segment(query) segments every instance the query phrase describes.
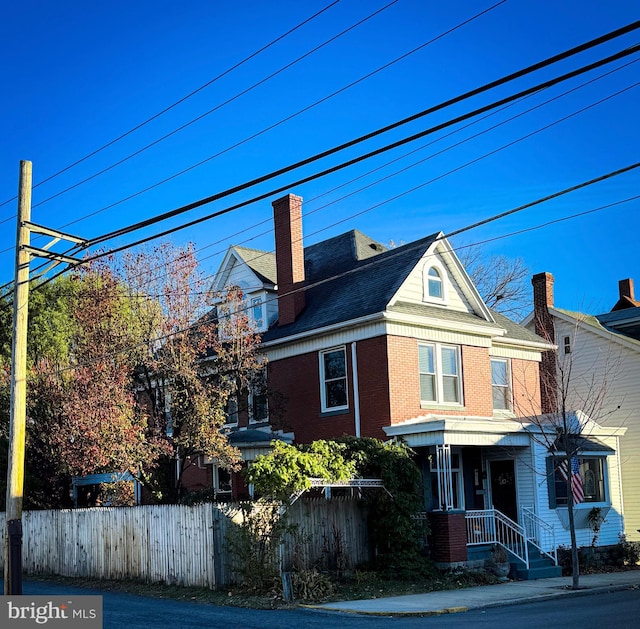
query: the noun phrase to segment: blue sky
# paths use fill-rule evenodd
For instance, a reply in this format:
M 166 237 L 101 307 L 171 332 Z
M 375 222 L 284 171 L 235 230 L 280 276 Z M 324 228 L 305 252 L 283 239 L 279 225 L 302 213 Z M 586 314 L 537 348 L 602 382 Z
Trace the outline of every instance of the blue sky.
M 383 126 L 640 18 L 638 0 L 510 0 L 365 80 L 358 80 L 492 6 L 495 2 L 401 0 L 270 79 L 264 79 L 390 2 L 386 0 L 341 0 L 312 21 L 134 133 L 34 190 L 32 221 L 90 238 L 234 186 Z M 1 83 L 0 203 L 15 197 L 20 159 L 32 160 L 35 184 L 94 151 L 209 81 L 331 3 L 325 0 L 226 3 L 200 0 L 179 3 L 166 0 L 98 3 L 25 1 L 5 5 L 0 25 Z M 638 161 L 640 55 L 635 55 L 523 100 L 467 128 L 456 127 L 290 191 L 305 198 L 305 232 L 307 245 L 355 227 L 382 242 L 408 242 L 439 230 L 449 232 Z M 605 312 L 616 302 L 618 279 L 640 277 L 636 248 L 640 203 L 635 200 L 532 231 L 489 242 L 487 252 L 522 258 L 533 273 L 548 270 L 556 276 L 556 304 L 566 308 Z M 444 121 L 637 43 L 638 31 L 480 97 L 415 122 L 327 160 L 137 234 L 107 243 L 114 247 L 223 208 Z M 458 245 L 481 242 L 639 195 L 640 169 L 466 233 L 455 240 Z M 269 199 L 172 235 L 176 244 L 194 241 L 205 269 L 213 274 L 230 242 L 271 250 Z M 0 282 L 7 282 L 12 276 L 16 205 L 14 201 L 0 207 Z M 213 108 L 214 112 L 109 171 L 50 200 L 56 194 L 119 161 Z M 117 202 L 204 160 L 204 164 L 124 203 Z M 232 150 L 228 148 L 325 98 L 321 103 Z M 388 166 L 384 164 L 420 147 L 424 148 Z M 402 173 L 386 177 L 411 164 L 416 165 Z

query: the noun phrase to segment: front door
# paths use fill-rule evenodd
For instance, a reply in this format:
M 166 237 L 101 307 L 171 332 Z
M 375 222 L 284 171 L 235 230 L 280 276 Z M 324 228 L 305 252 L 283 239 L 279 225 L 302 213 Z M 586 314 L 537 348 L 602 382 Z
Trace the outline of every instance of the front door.
M 490 462 L 491 487 L 491 492 L 493 507 L 514 521 L 518 522 L 518 516 L 514 460 L 511 459 L 507 460 L 498 460 Z

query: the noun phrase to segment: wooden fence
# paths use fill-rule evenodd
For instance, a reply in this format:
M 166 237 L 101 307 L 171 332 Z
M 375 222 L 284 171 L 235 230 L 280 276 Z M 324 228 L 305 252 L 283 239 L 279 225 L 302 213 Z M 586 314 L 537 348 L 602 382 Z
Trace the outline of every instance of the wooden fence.
M 203 504 L 194 506 L 164 505 L 116 508 L 110 507 L 69 510 L 32 511 L 23 513 L 23 569 L 26 574 L 55 575 L 103 579 L 138 579 L 146 581 L 212 588 L 227 585 L 233 581 L 237 558 L 232 556 L 228 542 L 230 530 L 242 521 L 243 508 L 236 504 Z M 294 563 L 308 567 L 320 565 L 345 569 L 369 559 L 366 524 L 366 515 L 358 501 L 346 498 L 298 500 L 288 512 L 288 523 L 294 525 L 295 534 L 288 536 L 284 545 L 285 564 L 290 567 Z M 2 539 L 5 533 L 4 514 L 0 514 Z

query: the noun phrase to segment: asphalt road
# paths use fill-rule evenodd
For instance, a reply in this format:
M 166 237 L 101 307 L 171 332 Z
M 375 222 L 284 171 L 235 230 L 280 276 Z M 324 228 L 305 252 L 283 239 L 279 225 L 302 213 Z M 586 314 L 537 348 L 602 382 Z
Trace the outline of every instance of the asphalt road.
M 43 595 L 74 594 L 103 594 L 104 629 L 158 629 L 164 627 L 181 627 L 198 628 L 227 627 L 235 629 L 343 629 L 345 624 L 354 629 L 377 629 L 395 627 L 411 629 L 421 627 L 492 628 L 506 626 L 528 629 L 564 626 L 591 629 L 613 628 L 618 629 L 635 629 L 640 627 L 640 590 L 631 589 L 620 592 L 573 597 L 569 596 L 550 601 L 507 606 L 432 617 L 408 617 L 396 618 L 369 616 L 301 609 L 282 611 L 251 610 L 143 597 L 121 593 L 105 592 L 56 585 L 48 583 L 25 581 L 24 594 Z

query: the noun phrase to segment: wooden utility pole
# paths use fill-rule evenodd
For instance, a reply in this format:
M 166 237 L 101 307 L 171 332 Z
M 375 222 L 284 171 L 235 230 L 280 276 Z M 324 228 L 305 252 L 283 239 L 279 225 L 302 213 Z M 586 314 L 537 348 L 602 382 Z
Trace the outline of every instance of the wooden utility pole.
M 85 240 L 30 222 L 32 185 L 32 165 L 30 161 L 20 161 L 15 276 L 14 280 L 10 427 L 6 501 L 6 520 L 4 586 L 4 595 L 22 595 L 22 515 L 25 461 L 26 405 L 26 370 L 30 261 L 32 255 L 53 261 L 48 269 L 60 263 L 79 264 L 79 259 L 47 250 L 62 239 L 73 242 L 81 248 L 86 246 Z M 30 245 L 31 232 L 53 237 L 52 241 L 42 248 L 35 248 Z
M 6 503 L 6 535 L 4 585 L 4 594 L 9 595 L 22 595 L 22 512 L 24 477 L 26 408 L 26 368 L 30 254 L 27 249 L 30 242 L 30 230 L 29 225 L 31 210 L 32 178 L 32 165 L 30 161 L 20 161 L 15 275 L 13 303 L 13 331 L 12 352 L 10 430 Z

